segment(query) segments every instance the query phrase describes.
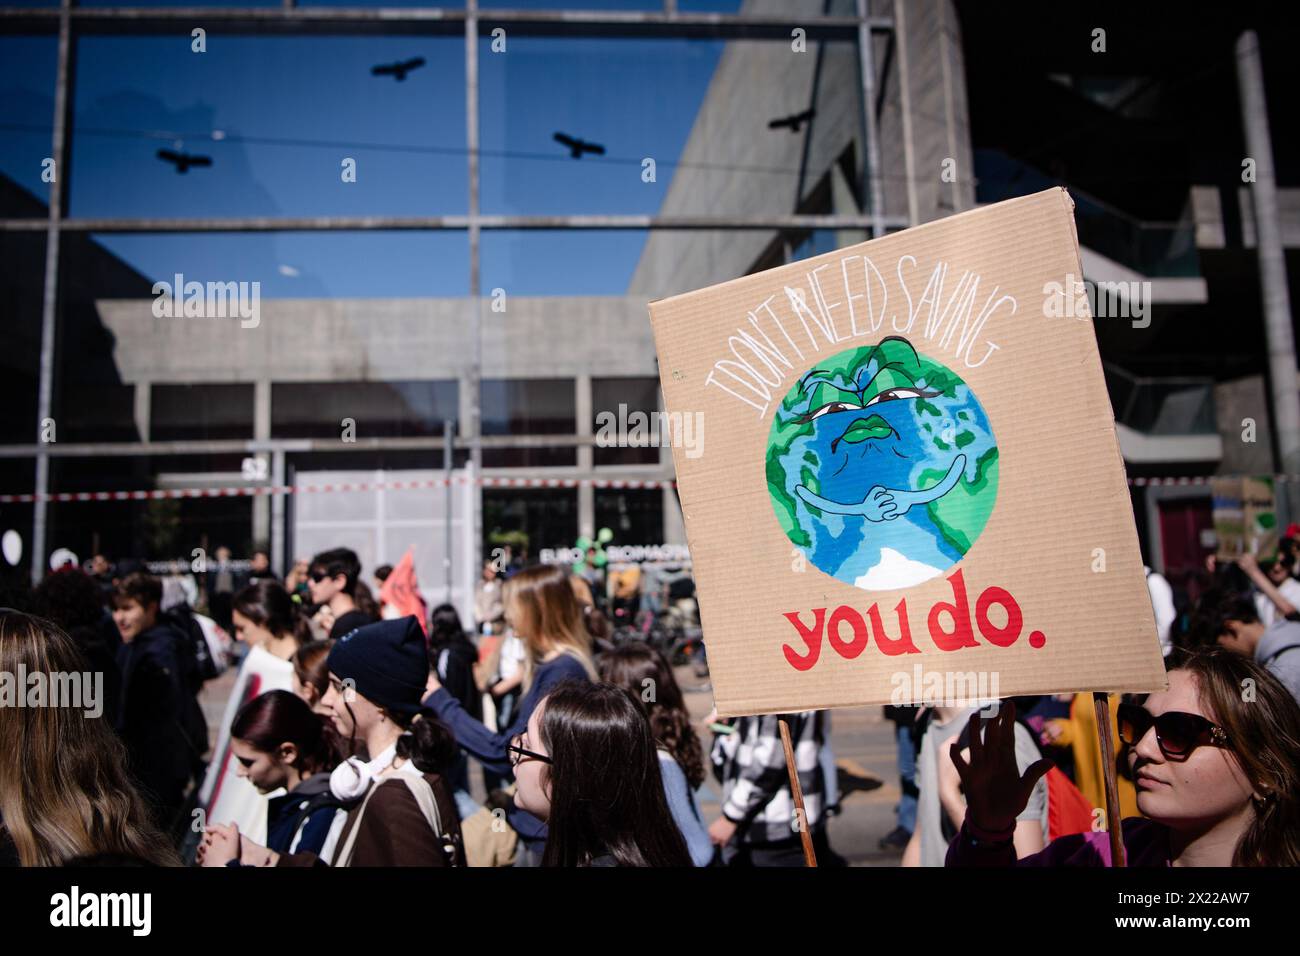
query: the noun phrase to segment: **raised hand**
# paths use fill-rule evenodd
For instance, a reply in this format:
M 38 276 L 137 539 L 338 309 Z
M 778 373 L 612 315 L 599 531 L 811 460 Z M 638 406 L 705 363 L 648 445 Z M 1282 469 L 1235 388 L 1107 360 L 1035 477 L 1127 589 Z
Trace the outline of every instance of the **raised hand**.
M 967 803 L 967 819 L 972 826 L 988 834 L 1011 834 L 1014 830 L 1017 816 L 1025 809 L 1036 782 L 1053 767 L 1051 760 L 1044 758 L 1035 762 L 1021 775 L 1015 755 L 1015 707 L 1010 701 L 1003 701 L 996 716 L 982 721 L 978 711 L 970 717 L 969 763 L 963 759 L 956 741 L 951 745 L 950 756 L 960 776 Z M 983 737 L 980 732 L 981 724 L 985 727 Z

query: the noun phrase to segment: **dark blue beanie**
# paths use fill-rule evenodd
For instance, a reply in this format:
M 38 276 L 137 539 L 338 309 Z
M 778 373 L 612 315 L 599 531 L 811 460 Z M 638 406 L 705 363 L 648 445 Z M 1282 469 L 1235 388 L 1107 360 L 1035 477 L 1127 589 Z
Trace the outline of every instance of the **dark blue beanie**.
M 429 672 L 429 665 L 423 631 L 414 615 L 402 618 L 382 621 L 357 628 L 342 637 L 330 650 L 327 662 L 329 671 L 342 680 L 351 679 L 356 692 L 385 710 L 410 715 L 420 711 Z

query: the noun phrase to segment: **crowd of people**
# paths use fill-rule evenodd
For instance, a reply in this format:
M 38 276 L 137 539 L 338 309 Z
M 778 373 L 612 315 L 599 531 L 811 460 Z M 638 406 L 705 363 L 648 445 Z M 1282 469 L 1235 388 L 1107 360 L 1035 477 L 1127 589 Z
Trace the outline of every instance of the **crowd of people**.
M 102 714 L 71 707 L 0 707 L 0 759 L 0 862 L 28 866 L 86 862 L 218 866 L 800 866 L 807 835 L 821 865 L 842 863 L 827 834 L 841 800 L 826 711 L 692 721 L 671 664 L 660 650 L 635 638 L 610 642 L 610 616 L 634 608 L 626 574 L 606 589 L 564 566 L 485 562 L 470 629 L 450 603 L 404 617 L 381 600 L 391 567 L 376 568 L 369 587 L 355 552 L 339 547 L 296 562 L 281 580 L 264 553 L 240 567 L 223 555 L 204 581 L 203 614 L 185 589 L 172 588 L 135 561 L 62 568 L 0 610 L 0 672 L 102 675 Z M 1105 826 L 1096 825 L 1109 763 L 1119 772 L 1122 839 L 1130 865 L 1296 865 L 1300 859 L 1300 595 L 1293 538 L 1284 538 L 1276 560 L 1209 563 L 1192 602 L 1165 609 L 1157 582 L 1151 587 L 1169 670 L 1168 691 L 1109 699 L 1115 752 L 1102 754 L 1092 694 L 1015 699 L 990 716 L 973 706 L 887 708 L 897 743 L 901 795 L 896 829 L 880 842 L 909 865 L 1104 865 L 1111 861 Z M 204 684 L 232 670 L 231 694 L 212 746 L 200 698 Z M 697 796 L 711 773 L 718 787 L 721 815 L 706 822 Z M 789 733 L 802 806 L 791 791 L 781 721 Z
M 904 866 L 985 865 L 1105 865 L 1111 861 L 1104 816 L 1106 763 L 1116 776 L 1120 823 L 1129 861 L 1138 865 L 1293 865 L 1300 860 L 1290 829 L 1300 822 L 1300 792 L 1295 787 L 1300 761 L 1300 581 L 1295 578 L 1298 545 L 1294 525 L 1280 541 L 1277 556 L 1263 563 L 1248 553 L 1226 562 L 1211 558 L 1177 595 L 1161 575 L 1145 569 L 1170 684 L 1168 692 L 1107 699 L 1115 753 L 1103 753 L 1093 694 L 1012 699 L 991 722 L 981 719 L 978 706 L 888 707 L 885 716 L 895 724 L 901 794 L 896 828 L 881 841 L 881 849 L 902 849 Z

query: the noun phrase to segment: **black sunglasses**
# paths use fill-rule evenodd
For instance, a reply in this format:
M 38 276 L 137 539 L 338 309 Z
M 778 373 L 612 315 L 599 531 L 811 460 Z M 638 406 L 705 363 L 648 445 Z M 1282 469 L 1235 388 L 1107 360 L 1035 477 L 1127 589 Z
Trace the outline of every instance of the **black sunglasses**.
M 318 583 L 331 576 L 328 571 L 321 569 L 310 571 L 309 577 L 312 581 Z
M 548 756 L 537 753 L 521 746 L 523 734 L 515 736 L 508 745 L 507 749 L 510 754 L 511 767 L 517 767 L 524 758 L 539 760 L 547 764 L 552 764 L 552 759 Z
M 1202 716 L 1185 712 L 1169 711 L 1155 717 L 1141 705 L 1124 703 L 1118 707 L 1117 721 L 1120 740 L 1127 746 L 1135 746 L 1154 725 L 1158 746 L 1167 758 L 1184 759 L 1200 745 L 1228 747 L 1228 737 L 1223 728 Z

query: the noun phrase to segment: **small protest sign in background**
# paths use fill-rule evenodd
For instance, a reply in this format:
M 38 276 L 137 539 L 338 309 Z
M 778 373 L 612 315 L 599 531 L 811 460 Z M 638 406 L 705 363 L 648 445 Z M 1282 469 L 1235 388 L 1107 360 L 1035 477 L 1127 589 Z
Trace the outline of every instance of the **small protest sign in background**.
M 1276 556 L 1279 534 L 1276 516 L 1273 481 L 1271 477 L 1227 477 L 1212 479 L 1211 484 L 1213 508 L 1212 517 L 1217 544 L 1216 557 L 1225 560 L 1235 559 L 1245 554 L 1251 554 L 1265 561 Z

